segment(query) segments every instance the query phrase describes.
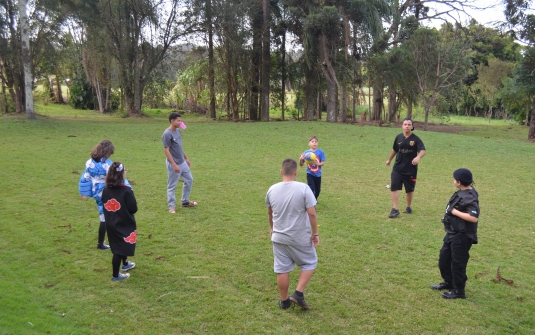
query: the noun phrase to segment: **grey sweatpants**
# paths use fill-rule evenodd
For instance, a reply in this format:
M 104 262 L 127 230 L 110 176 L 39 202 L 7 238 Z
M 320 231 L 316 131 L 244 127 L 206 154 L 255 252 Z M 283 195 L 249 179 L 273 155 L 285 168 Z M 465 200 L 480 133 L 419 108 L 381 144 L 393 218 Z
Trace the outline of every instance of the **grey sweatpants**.
M 175 208 L 176 200 L 175 192 L 179 179 L 182 178 L 183 182 L 181 203 L 188 202 L 192 187 L 193 182 L 193 178 L 189 167 L 185 161 L 179 166 L 180 172 L 175 172 L 171 163 L 166 159 L 166 162 L 168 174 L 167 195 L 168 204 L 168 208 Z

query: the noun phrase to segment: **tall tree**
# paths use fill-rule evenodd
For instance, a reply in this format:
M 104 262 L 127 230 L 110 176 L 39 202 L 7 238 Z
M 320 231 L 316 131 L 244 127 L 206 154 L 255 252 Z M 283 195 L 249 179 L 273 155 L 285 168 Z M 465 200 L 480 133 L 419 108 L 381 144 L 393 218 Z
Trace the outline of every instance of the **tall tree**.
M 409 40 L 404 43 L 402 47 L 406 49 L 418 83 L 419 91 L 425 112 L 425 119 L 424 130 L 427 129 L 429 114 L 436 101 L 442 93 L 458 84 L 467 76 L 470 65 L 470 60 L 468 56 L 468 46 L 464 43 L 461 29 L 452 29 L 451 25 L 444 24 L 441 30 L 422 28 L 418 29 Z
M 117 61 L 120 81 L 126 104 L 127 115 L 139 115 L 141 111 L 144 87 L 150 79 L 153 71 L 163 60 L 170 46 L 180 38 L 191 32 L 192 26 L 186 23 L 181 15 L 181 4 L 179 0 L 100 0 L 98 7 L 112 45 L 112 54 Z
M 262 55 L 261 78 L 261 95 L 260 99 L 261 103 L 261 117 L 262 121 L 269 121 L 270 103 L 270 75 L 271 53 L 270 51 L 271 39 L 270 27 L 271 21 L 270 0 L 262 0 L 263 21 L 262 40 Z
M 535 59 L 534 55 L 535 39 L 535 15 L 530 13 L 532 0 L 503 0 L 503 2 L 506 6 L 504 13 L 511 32 L 514 37 L 522 41 L 529 46 L 522 61 L 522 65 L 525 70 L 535 70 Z M 535 142 L 535 94 L 533 97 L 530 121 L 529 125 L 528 140 Z M 531 81 L 529 72 L 526 71 L 524 76 L 522 76 L 525 82 Z
M 27 8 L 26 0 L 19 0 L 19 9 L 21 44 L 21 57 L 22 61 L 24 78 L 25 106 L 26 114 L 28 118 L 35 118 L 35 115 L 33 105 L 33 95 L 32 88 L 33 82 L 32 78 L 31 63 L 29 39 L 29 27 L 27 14 L 26 12 Z

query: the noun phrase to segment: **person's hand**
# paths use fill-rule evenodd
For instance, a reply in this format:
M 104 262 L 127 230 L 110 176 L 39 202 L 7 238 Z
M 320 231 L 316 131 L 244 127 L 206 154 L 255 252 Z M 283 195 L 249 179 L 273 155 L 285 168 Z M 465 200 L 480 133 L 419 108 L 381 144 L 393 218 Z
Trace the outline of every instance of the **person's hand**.
M 87 197 L 83 195 L 81 195 L 81 200 L 86 200 Z
M 173 167 L 175 172 L 178 173 L 180 173 L 180 169 L 178 165 L 174 164 L 176 165 Z
M 270 232 L 270 237 L 272 237 L 273 231 L 273 229 L 271 229 Z
M 189 160 L 190 159 L 186 159 L 186 162 L 189 168 L 191 165 L 191 164 Z
M 390 160 L 387 160 L 385 164 L 386 167 L 389 167 L 391 162 Z
M 417 165 L 418 164 L 420 159 L 419 157 L 415 157 L 412 161 L 413 166 L 414 165 Z
M 320 242 L 319 237 L 318 235 L 317 235 L 312 235 L 311 237 L 311 241 L 313 244 L 315 248 Z

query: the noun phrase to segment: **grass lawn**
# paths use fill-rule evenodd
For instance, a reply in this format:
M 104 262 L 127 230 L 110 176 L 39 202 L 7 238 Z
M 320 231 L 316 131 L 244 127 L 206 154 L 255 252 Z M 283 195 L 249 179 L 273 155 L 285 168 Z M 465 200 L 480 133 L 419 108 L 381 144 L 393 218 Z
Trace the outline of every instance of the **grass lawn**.
M 462 334 L 535 334 L 535 280 L 533 262 L 535 234 L 532 187 L 535 183 L 534 144 L 526 142 L 527 127 L 506 129 L 485 120 L 458 134 L 416 131 L 426 145 L 427 154 L 421 161 L 412 215 L 401 214 L 396 220 L 387 218 L 391 208 L 389 189 L 390 169 L 384 166 L 394 138 L 402 129 L 312 122 L 218 122 L 190 115 L 182 117 L 188 128 L 183 131 L 184 148 L 191 161 L 194 181 L 191 199 L 200 203 L 196 209 L 180 209 L 173 215 L 166 211 L 166 173 L 161 135 L 168 125 L 167 112 L 152 112 L 148 118 L 129 119 L 49 105 L 37 107 L 38 119 L 29 121 L 23 116 L 0 116 L 0 301 L 0 334 Z M 316 135 L 327 157 L 317 211 L 321 242 L 318 247 L 319 265 L 304 295 L 312 308 L 307 312 L 296 308 L 284 311 L 277 308 L 278 296 L 264 197 L 269 186 L 280 181 L 280 163 L 287 157 L 298 158 L 311 135 Z M 94 200 L 81 200 L 76 185 L 92 147 L 102 139 L 110 139 L 117 147 L 112 159 L 125 163 L 138 203 L 138 242 L 130 279 L 111 283 L 111 252 L 96 250 L 98 214 Z M 428 286 L 441 281 L 436 262 L 444 233 L 440 220 L 447 202 L 454 190 L 451 173 L 458 167 L 471 168 L 480 197 L 479 244 L 472 247 L 468 269 L 467 300 L 444 300 Z M 305 169 L 299 169 L 298 180 L 306 181 Z M 291 274 L 291 291 L 295 288 L 297 273 Z

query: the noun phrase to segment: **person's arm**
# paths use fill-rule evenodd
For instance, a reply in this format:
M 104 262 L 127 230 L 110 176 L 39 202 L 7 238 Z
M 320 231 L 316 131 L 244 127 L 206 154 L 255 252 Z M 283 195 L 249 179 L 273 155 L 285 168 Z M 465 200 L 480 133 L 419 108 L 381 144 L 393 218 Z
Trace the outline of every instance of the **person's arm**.
M 179 167 L 175 162 L 171 154 L 169 148 L 171 147 L 164 147 L 164 152 L 167 159 L 172 165 L 174 169 L 175 172 L 180 172 L 180 168 Z
M 311 208 L 307 208 L 307 213 L 309 218 L 310 224 L 312 231 L 311 241 L 314 245 L 315 248 L 318 245 L 320 241 L 318 231 L 317 218 L 316 211 L 315 207 L 309 207 Z
M 303 152 L 300 156 L 299 161 L 299 165 L 302 166 L 304 165 L 304 158 L 305 154 Z
M 454 208 L 453 208 L 451 212 L 451 214 L 456 216 L 466 221 L 474 223 L 478 222 L 478 218 L 473 216 L 468 213 L 462 212 Z
M 183 150 L 183 155 L 186 162 L 189 168 L 191 165 L 191 164 L 187 156 Z
M 271 207 L 269 207 L 267 208 L 268 216 L 268 220 L 270 227 L 270 236 L 272 235 L 273 231 L 273 212 Z
M 415 165 L 417 165 L 422 157 L 426 154 L 426 151 L 425 150 L 421 150 L 417 153 L 419 154 L 412 160 L 412 164 Z
M 137 211 L 138 210 L 137 203 L 136 199 L 133 193 L 133 191 L 129 190 L 126 192 L 125 193 L 124 198 L 125 204 L 129 213 L 131 214 L 135 214 Z
M 397 152 L 393 149 L 392 150 L 392 151 L 387 161 L 386 160 L 385 166 L 390 166 L 392 160 L 395 156 Z

